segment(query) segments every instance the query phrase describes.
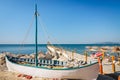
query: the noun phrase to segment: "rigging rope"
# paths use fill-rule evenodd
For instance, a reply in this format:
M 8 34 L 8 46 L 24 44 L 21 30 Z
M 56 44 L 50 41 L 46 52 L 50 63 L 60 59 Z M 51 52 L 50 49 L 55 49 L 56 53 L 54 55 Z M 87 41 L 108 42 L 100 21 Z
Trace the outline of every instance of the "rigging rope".
M 34 20 L 34 16 L 33 16 L 31 21 L 30 22 L 30 26 L 29 26 L 24 38 L 22 42 L 20 43 L 21 45 L 18 50 L 20 52 L 24 46 L 25 42 L 24 44 L 25 41 L 28 37 L 30 31 L 32 27 Z
M 57 47 L 58 47 L 65 50 L 65 51 L 72 51 L 68 49 L 63 48 L 60 44 L 59 44 L 60 42 L 54 37 L 51 38 L 51 36 L 49 36 L 50 34 L 48 32 L 46 27 L 45 24 L 43 24 L 42 18 L 40 17 L 40 24 L 48 41 L 49 44 L 49 40 L 52 40 L 52 38 L 53 38 L 53 40 L 55 40 L 57 43 L 56 45 L 57 45 Z M 52 44 L 49 45 L 54 46 Z M 39 17 L 38 17 L 39 18 Z M 48 34 L 49 34 L 49 35 Z M 50 42 L 51 43 L 51 42 Z
M 53 37 L 53 40 L 55 40 L 55 42 L 57 42 L 57 44 L 56 44 L 59 48 L 66 50 L 66 49 L 65 49 L 59 44 L 60 42 L 55 37 L 52 36 L 52 38 L 49 36 L 50 34 L 48 32 L 46 27 L 45 24 L 43 24 L 42 18 L 40 17 L 40 19 L 39 19 L 39 16 L 38 19 L 41 20 L 39 21 L 42 28 L 44 32 L 46 39 L 49 41 L 51 39 L 52 40 Z M 31 29 L 34 21 L 34 16 L 32 18 L 31 22 L 30 22 L 31 23 L 25 35 L 25 36 L 18 51 L 20 52 L 23 46 L 24 47 L 24 43 L 25 41 L 28 37 L 29 36 L 29 33 Z M 50 45 L 54 46 L 51 43 Z M 68 49 L 67 51 L 69 51 Z M 48 35 L 49 34 L 49 35 Z
M 44 32 L 45 36 L 47 39 L 48 40 L 49 40 L 49 36 L 44 24 L 43 23 L 41 17 L 37 19 L 41 20 L 39 22 Z
M 60 43 L 56 38 L 53 37 L 51 38 L 51 36 L 49 36 L 50 35 L 50 33 L 48 33 L 47 29 L 44 23 L 44 25 L 41 17 L 40 17 L 40 23 L 42 28 L 47 39 L 49 41 L 50 39 L 52 40 L 52 38 L 54 38 L 53 40 L 56 41 L 57 43 Z M 58 46 L 61 46 L 57 44 Z M 48 34 L 49 34 L 49 35 Z
M 32 27 L 34 20 L 34 16 L 33 16 L 30 26 L 27 31 L 25 36 L 22 42 L 22 45 L 28 37 L 30 31 Z

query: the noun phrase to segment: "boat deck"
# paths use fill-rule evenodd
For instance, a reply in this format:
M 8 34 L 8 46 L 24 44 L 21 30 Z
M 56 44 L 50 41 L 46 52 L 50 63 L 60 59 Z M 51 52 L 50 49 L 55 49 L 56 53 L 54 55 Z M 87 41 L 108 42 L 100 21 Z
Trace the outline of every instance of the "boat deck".
M 77 61 L 71 60 L 70 60 L 67 62 L 55 60 L 50 60 L 42 59 L 38 59 L 38 66 L 37 67 L 49 68 L 52 69 L 50 68 L 55 69 L 66 69 L 71 68 L 82 67 L 87 66 L 93 63 L 94 63 L 98 62 L 95 60 L 91 60 L 93 61 L 89 60 L 87 61 L 89 62 L 86 62 L 82 60 L 75 62 Z M 32 66 L 35 67 L 36 66 L 35 63 L 35 59 L 29 58 L 20 58 L 11 56 L 7 56 L 8 59 L 13 62 L 16 63 L 28 66 Z

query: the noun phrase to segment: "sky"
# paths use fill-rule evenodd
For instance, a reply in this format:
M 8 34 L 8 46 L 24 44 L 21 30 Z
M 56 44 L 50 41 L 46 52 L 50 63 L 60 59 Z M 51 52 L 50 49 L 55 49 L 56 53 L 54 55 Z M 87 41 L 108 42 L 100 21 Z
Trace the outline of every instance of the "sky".
M 35 3 L 37 3 L 38 11 L 39 14 L 38 19 L 38 43 L 39 43 L 43 44 L 48 42 L 46 41 L 50 41 L 51 43 L 64 44 L 82 44 L 108 42 L 120 42 L 120 0 L 0 0 L 0 44 L 22 44 L 20 43 L 28 44 L 33 44 L 35 39 L 34 37 L 35 33 L 35 21 L 34 17 L 35 7 Z

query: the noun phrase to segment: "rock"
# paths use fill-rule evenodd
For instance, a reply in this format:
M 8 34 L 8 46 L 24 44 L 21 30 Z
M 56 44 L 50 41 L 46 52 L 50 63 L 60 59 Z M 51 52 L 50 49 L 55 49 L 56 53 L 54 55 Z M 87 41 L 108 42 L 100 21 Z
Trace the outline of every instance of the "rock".
M 48 52 L 45 56 L 45 59 L 49 59 L 49 60 L 53 58 L 54 57 L 50 54 Z
M 0 54 L 0 65 L 1 65 L 5 64 L 5 54 L 1 53 L 3 54 Z
M 45 58 L 45 54 L 43 52 L 39 52 L 38 55 L 39 60 L 40 59 L 44 59 Z
M 35 54 L 30 54 L 30 58 L 34 59 L 35 58 Z
M 5 56 L 6 54 L 5 53 L 1 53 L 0 56 L 0 71 L 3 71 L 7 69 L 5 60 Z

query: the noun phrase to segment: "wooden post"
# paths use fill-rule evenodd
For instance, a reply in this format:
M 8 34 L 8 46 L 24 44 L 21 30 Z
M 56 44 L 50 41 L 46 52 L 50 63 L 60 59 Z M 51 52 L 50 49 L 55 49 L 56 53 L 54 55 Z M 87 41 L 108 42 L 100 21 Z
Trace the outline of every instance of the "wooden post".
M 74 60 L 74 55 L 75 51 L 72 51 L 72 60 Z
M 118 55 L 118 64 L 116 64 L 120 66 L 120 57 Z
M 120 80 L 120 74 L 118 77 L 118 80 Z
M 116 57 L 112 56 L 112 68 L 113 74 L 115 71 L 115 58 Z
M 87 62 L 87 55 L 88 57 L 86 50 L 84 54 L 85 56 L 85 62 Z
M 102 63 L 99 57 L 98 57 L 99 69 L 99 73 L 102 74 L 103 74 L 103 68 Z
M 44 80 L 44 78 L 41 79 Z
M 106 52 L 102 51 L 102 59 L 104 59 L 105 53 Z

